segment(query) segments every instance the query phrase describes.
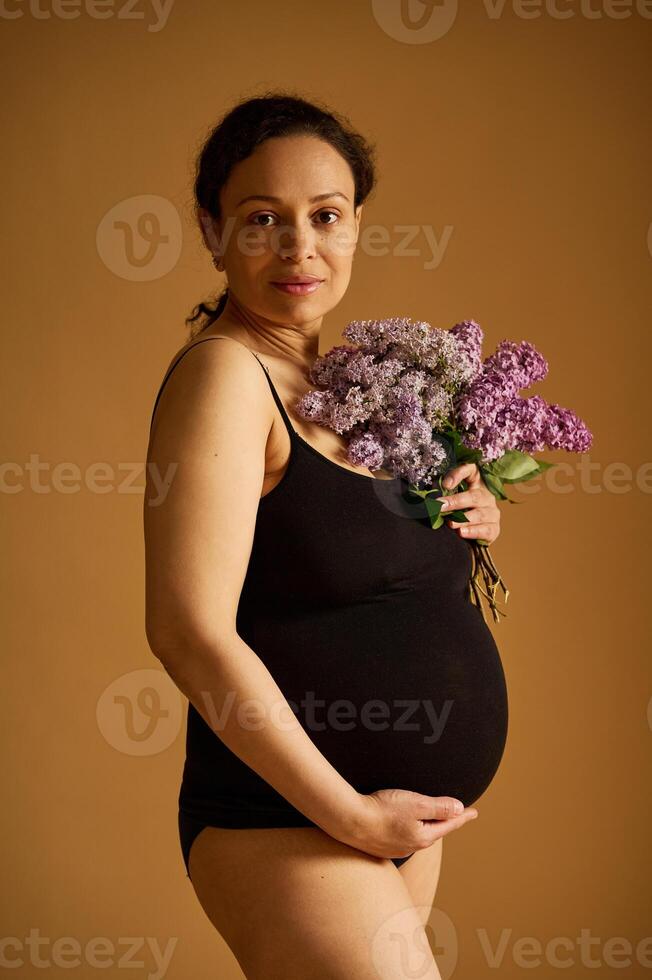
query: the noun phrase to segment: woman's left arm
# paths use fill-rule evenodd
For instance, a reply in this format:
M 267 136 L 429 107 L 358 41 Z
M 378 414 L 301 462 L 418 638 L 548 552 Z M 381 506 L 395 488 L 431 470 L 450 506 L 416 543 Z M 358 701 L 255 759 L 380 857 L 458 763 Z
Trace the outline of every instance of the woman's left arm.
M 435 499 L 443 501 L 442 512 L 445 516 L 447 511 L 469 508 L 465 513 L 469 523 L 447 520 L 448 525 L 464 538 L 480 538 L 490 544 L 496 540 L 500 533 L 500 520 L 501 516 L 496 497 L 487 487 L 482 478 L 476 463 L 465 463 L 448 470 L 442 481 L 447 490 L 456 487 L 463 479 L 469 489 Z

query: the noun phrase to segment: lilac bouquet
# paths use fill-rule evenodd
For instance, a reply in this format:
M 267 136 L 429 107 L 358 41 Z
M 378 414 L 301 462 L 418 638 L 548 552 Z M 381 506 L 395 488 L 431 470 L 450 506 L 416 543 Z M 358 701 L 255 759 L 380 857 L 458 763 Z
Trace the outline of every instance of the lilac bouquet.
M 295 407 L 301 416 L 347 436 L 347 459 L 354 465 L 386 470 L 406 481 L 408 496 L 421 498 L 433 530 L 444 522 L 438 497 L 448 495 L 440 480 L 451 467 L 467 461 L 476 462 L 484 483 L 497 499 L 517 503 L 506 495 L 504 486 L 532 479 L 554 464 L 536 459 L 530 454 L 547 448 L 584 453 L 592 443 L 592 434 L 572 411 L 535 395 L 524 399 L 519 393 L 547 375 L 548 363 L 531 343 L 502 340 L 493 354 L 482 361 L 483 330 L 473 319 L 460 322 L 448 331 L 403 317 L 349 322 L 342 335 L 357 346 L 337 345 L 314 361 L 309 378 L 323 390 L 311 390 L 300 398 Z M 473 551 L 473 567 L 469 586 L 470 598 L 481 610 L 480 593 L 487 599 L 497 622 L 496 589 L 502 587 L 506 603 L 509 593 L 488 552 L 488 541 L 468 539 Z M 458 522 L 468 522 L 462 510 L 445 514 Z M 479 583 L 481 573 L 487 590 Z M 462 480 L 458 489 L 468 489 Z

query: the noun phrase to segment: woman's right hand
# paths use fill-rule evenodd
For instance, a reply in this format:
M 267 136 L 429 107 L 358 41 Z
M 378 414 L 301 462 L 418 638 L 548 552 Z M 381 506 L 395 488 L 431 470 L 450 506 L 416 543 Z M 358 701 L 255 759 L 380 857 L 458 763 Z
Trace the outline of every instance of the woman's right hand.
M 404 857 L 431 845 L 440 838 L 457 829 L 478 816 L 478 811 L 470 806 L 458 814 L 455 810 L 455 804 L 461 802 L 452 797 L 445 796 L 437 797 L 400 789 L 384 789 L 368 794 L 360 794 L 360 803 L 354 827 L 347 836 L 345 842 L 367 853 L 384 858 Z

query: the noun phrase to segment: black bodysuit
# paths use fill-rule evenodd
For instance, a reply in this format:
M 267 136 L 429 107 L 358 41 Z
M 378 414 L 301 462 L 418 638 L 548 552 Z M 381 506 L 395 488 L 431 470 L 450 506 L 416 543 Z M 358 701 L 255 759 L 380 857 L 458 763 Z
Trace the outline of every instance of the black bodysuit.
M 265 366 L 260 361 L 291 440 L 290 460 L 281 481 L 259 501 L 252 549 L 237 611 L 237 633 L 263 661 L 320 752 L 357 791 L 365 794 L 384 788 L 401 788 L 435 796 L 453 796 L 469 807 L 487 789 L 499 766 L 507 738 L 508 706 L 504 672 L 494 639 L 480 612 L 466 595 L 471 566 L 470 543 L 445 524 L 433 531 L 421 502 L 408 501 L 404 479 L 381 480 L 351 471 L 322 455 L 295 431 Z M 238 828 L 316 826 L 226 746 L 189 702 L 186 735 L 186 756 L 179 796 L 179 834 L 186 872 L 191 843 L 204 826 Z M 171 371 L 192 345 L 182 352 L 164 377 L 152 414 Z M 392 858 L 397 866 L 408 858 Z

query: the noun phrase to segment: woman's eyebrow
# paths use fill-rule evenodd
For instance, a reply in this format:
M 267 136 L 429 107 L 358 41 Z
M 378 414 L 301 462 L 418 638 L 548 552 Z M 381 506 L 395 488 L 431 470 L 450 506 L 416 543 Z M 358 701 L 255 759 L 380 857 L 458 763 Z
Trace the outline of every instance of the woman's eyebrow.
M 270 201 L 277 203 L 283 203 L 281 198 L 270 195 L 249 195 L 239 201 L 236 205 L 237 208 L 244 203 L 251 200 Z M 349 199 L 342 193 L 337 191 L 318 195 L 310 199 L 308 203 L 314 203 L 323 200 L 335 197 L 341 197 L 348 201 Z

